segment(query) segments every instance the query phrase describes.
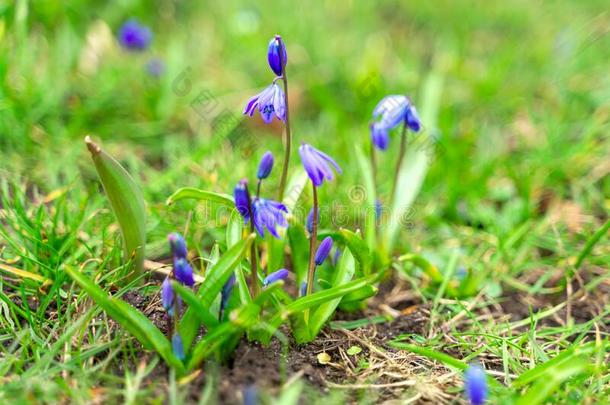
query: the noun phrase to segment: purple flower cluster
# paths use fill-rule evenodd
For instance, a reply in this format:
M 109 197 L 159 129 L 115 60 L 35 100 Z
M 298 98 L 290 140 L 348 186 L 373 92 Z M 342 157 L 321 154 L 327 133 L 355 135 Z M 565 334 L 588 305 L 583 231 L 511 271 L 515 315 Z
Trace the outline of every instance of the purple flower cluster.
M 171 233 L 168 237 L 173 258 L 173 277 L 179 282 L 184 285 L 193 286 L 194 282 L 193 270 L 187 259 L 188 252 L 184 238 L 178 233 Z M 163 281 L 161 289 L 161 297 L 163 306 L 168 312 L 170 316 L 176 315 L 174 309 L 181 306 L 180 297 L 175 294 L 172 285 L 172 276 L 171 274 Z

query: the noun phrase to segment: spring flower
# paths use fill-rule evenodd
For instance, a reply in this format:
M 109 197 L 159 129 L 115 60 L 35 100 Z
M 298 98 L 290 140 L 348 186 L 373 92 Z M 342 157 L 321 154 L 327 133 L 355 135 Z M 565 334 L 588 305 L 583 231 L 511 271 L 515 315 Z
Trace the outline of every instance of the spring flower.
M 381 150 L 386 150 L 389 142 L 389 137 L 388 132 L 404 122 L 411 131 L 418 132 L 421 127 L 420 119 L 415 108 L 407 97 L 402 95 L 391 95 L 385 97 L 378 103 L 373 112 L 373 118 L 378 120 L 371 125 L 371 138 L 374 145 Z
M 174 273 L 177 280 L 181 283 L 190 287 L 194 285 L 194 281 L 193 270 L 191 266 L 186 259 L 182 258 L 176 258 L 174 261 Z
M 315 265 L 320 266 L 328 256 L 333 245 L 333 239 L 328 235 L 319 245 L 315 255 Z
M 173 310 L 174 300 L 174 292 L 172 287 L 170 278 L 167 276 L 162 284 L 161 290 L 161 294 L 162 304 L 166 311 L 170 312 Z
M 300 296 L 305 296 L 307 292 L 307 281 L 302 281 L 300 288 Z
M 382 202 L 378 199 L 376 199 L 374 208 L 375 210 L 375 219 L 378 220 L 380 219 L 383 212 L 383 207 Z
M 175 356 L 180 360 L 184 360 L 185 357 L 184 352 L 183 343 L 181 337 L 178 333 L 177 333 L 173 335 L 172 340 L 172 349 Z
M 234 192 L 234 199 L 236 208 L 240 214 L 244 219 L 246 223 L 248 222 L 250 217 L 249 206 L 249 201 L 250 199 L 247 187 L 247 180 L 243 179 L 235 186 Z
M 287 61 L 287 55 L 285 46 L 282 40 L 281 36 L 277 35 L 269 41 L 268 50 L 268 62 L 271 69 L 277 76 L 281 76 L 286 65 Z
M 264 122 L 268 124 L 273 120 L 274 114 L 278 120 L 284 121 L 286 116 L 286 105 L 285 96 L 280 86 L 276 83 L 272 83 L 257 95 L 249 99 L 243 113 L 252 116 L 257 108 L 259 110 Z
M 487 399 L 488 391 L 485 371 L 480 364 L 471 364 L 466 370 L 464 375 L 465 381 L 465 391 L 471 405 L 483 405 Z
M 257 178 L 261 180 L 267 178 L 270 174 L 273 168 L 274 160 L 273 154 L 268 150 L 262 157 L 258 167 Z
M 308 144 L 302 144 L 299 148 L 299 153 L 303 165 L 307 173 L 315 186 L 318 187 L 323 184 L 324 180 L 331 180 L 334 178 L 331 166 L 334 167 L 338 174 L 342 173 L 341 169 L 335 161 L 328 155 L 314 148 Z
M 277 231 L 277 226 L 284 227 L 288 226 L 285 215 L 288 211 L 284 205 L 278 202 L 272 200 L 268 200 L 260 198 L 256 198 L 253 203 L 252 210 L 253 208 L 254 224 L 261 237 L 264 237 L 264 229 L 266 228 L 274 237 L 279 238 L 279 235 Z
M 175 232 L 168 235 L 168 240 L 170 244 L 171 251 L 174 258 L 185 258 L 186 260 L 187 254 L 187 250 L 186 243 L 183 237 L 178 233 Z
M 152 31 L 147 27 L 138 23 L 136 20 L 130 19 L 121 26 L 118 33 L 118 39 L 121 45 L 128 50 L 133 51 L 138 51 L 145 50 L 149 46 L 152 39 Z
M 313 207 L 312 207 L 309 212 L 307 217 L 306 224 L 307 230 L 309 233 L 311 235 L 313 231 Z M 315 222 L 319 223 L 319 216 L 320 218 L 319 209 L 317 215 L 317 221 Z
M 222 314 L 223 314 L 230 297 L 232 291 L 235 283 L 236 279 L 235 273 L 232 273 L 230 277 L 227 281 L 223 286 L 221 292 L 221 298 L 220 307 L 219 318 L 222 318 Z
M 284 280 L 288 277 L 289 273 L 288 270 L 284 269 L 280 269 L 266 276 L 263 281 L 263 289 L 272 283 L 282 280 Z

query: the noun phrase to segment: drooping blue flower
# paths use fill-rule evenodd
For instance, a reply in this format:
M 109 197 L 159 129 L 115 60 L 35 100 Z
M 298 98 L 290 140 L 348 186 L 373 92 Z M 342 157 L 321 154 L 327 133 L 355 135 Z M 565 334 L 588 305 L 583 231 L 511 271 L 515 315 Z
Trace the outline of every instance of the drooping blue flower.
M 162 284 L 161 291 L 162 304 L 166 311 L 170 312 L 173 311 L 174 299 L 174 293 L 170 278 L 167 276 Z
M 264 122 L 268 124 L 272 121 L 274 116 L 281 121 L 285 121 L 286 111 L 286 102 L 284 93 L 277 83 L 273 83 L 267 87 L 259 94 L 249 99 L 243 113 L 252 117 L 257 108 L 259 110 Z
M 267 178 L 270 174 L 272 170 L 274 163 L 274 159 L 273 154 L 268 150 L 262 157 L 258 167 L 257 178 L 261 180 Z
M 254 224 L 256 229 L 262 238 L 264 234 L 265 227 L 274 237 L 279 238 L 279 235 L 277 231 L 277 227 L 287 227 L 287 221 L 285 215 L 288 211 L 284 204 L 274 201 L 260 198 L 256 198 L 253 203 L 252 208 L 253 208 Z
M 168 235 L 168 239 L 170 246 L 171 251 L 174 258 L 187 258 L 187 254 L 188 254 L 185 240 L 180 233 L 175 232 Z
M 408 97 L 401 95 L 391 95 L 385 97 L 378 103 L 373 112 L 373 119 L 378 120 L 371 125 L 371 138 L 374 145 L 381 150 L 386 150 L 389 142 L 389 137 L 388 132 L 404 122 L 410 130 L 416 132 L 420 131 L 421 125 L 420 120 L 415 107 L 412 104 Z
M 289 274 L 288 270 L 284 269 L 280 269 L 266 276 L 263 281 L 263 288 L 264 288 L 273 283 L 281 280 L 285 280 L 288 276 Z
M 247 179 L 243 179 L 239 181 L 234 190 L 234 200 L 236 208 L 247 224 L 250 218 L 249 205 L 250 198 L 249 193 L 247 187 Z
M 121 26 L 118 33 L 118 40 L 121 45 L 128 50 L 133 51 L 141 51 L 147 49 L 152 40 L 152 31 L 147 27 L 141 24 L 137 21 L 133 19 L 130 19 Z
M 183 343 L 180 334 L 176 333 L 172 336 L 172 349 L 175 356 L 180 360 L 184 360 L 185 357 Z
M 388 128 L 384 126 L 381 122 L 376 122 L 371 125 L 371 139 L 373 143 L 378 149 L 382 150 L 386 150 L 388 146 L 389 142 L 389 137 Z
M 277 76 L 281 76 L 286 65 L 287 61 L 287 55 L 285 45 L 280 35 L 276 35 L 275 37 L 270 40 L 268 47 L 268 61 L 269 65 L 272 70 Z
M 313 206 L 309 211 L 306 222 L 307 231 L 308 231 L 310 235 L 313 233 L 313 221 L 314 217 L 313 212 Z M 319 223 L 319 219 L 320 215 L 319 216 L 319 211 L 318 209 L 317 215 L 317 219 L 316 223 L 320 224 Z
M 315 186 L 318 187 L 323 184 L 324 180 L 332 180 L 334 177 L 331 165 L 336 170 L 338 174 L 342 173 L 341 169 L 332 157 L 320 151 L 308 144 L 302 144 L 299 148 L 299 153 L 304 168 L 310 178 Z
M 320 266 L 328 256 L 333 245 L 333 239 L 328 235 L 320 244 L 317 249 L 314 259 L 316 266 Z
M 468 399 L 472 405 L 483 405 L 487 398 L 488 392 L 486 376 L 485 370 L 483 369 L 481 365 L 475 363 L 469 365 L 465 372 L 464 379 L 465 377 L 465 391 Z
M 194 285 L 194 281 L 193 270 L 191 266 L 185 258 L 176 258 L 174 261 L 174 274 L 176 279 L 181 283 L 190 287 Z
M 236 280 L 235 273 L 232 273 L 230 277 L 227 281 L 223 286 L 221 292 L 221 296 L 219 316 L 219 320 L 220 320 L 228 302 Z
M 307 285 L 308 287 L 307 281 L 302 281 L 300 288 L 300 296 L 305 296 L 307 292 Z

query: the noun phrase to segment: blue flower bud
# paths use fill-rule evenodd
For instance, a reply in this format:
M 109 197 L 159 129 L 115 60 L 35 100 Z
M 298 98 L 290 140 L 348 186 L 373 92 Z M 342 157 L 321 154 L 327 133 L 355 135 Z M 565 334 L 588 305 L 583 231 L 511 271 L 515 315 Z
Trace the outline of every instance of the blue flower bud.
M 273 283 L 281 280 L 285 280 L 288 276 L 289 274 L 288 270 L 284 269 L 280 269 L 266 276 L 264 280 L 263 281 L 263 288 Z
M 270 40 L 268 47 L 268 62 L 271 69 L 277 76 L 281 76 L 286 65 L 287 61 L 287 55 L 285 46 L 281 37 L 281 36 L 277 35 Z
M 228 302 L 235 283 L 236 279 L 235 273 L 232 273 L 230 277 L 227 281 L 223 286 L 221 292 L 221 298 L 219 314 L 219 320 L 221 320 L 225 309 Z
M 244 219 L 246 223 L 250 220 L 249 203 L 250 199 L 247 186 L 247 180 L 243 179 L 235 186 L 234 192 L 234 199 L 236 208 L 240 214 Z
M 171 282 L 170 278 L 167 276 L 162 284 L 161 291 L 162 304 L 165 309 L 169 312 L 173 310 L 174 300 L 174 293 Z
M 152 31 L 147 27 L 138 23 L 136 20 L 131 19 L 124 23 L 119 30 L 118 35 L 118 40 L 121 45 L 128 50 L 133 51 L 140 51 L 147 48 L 152 40 Z
M 483 405 L 487 399 L 488 391 L 485 370 L 478 364 L 471 364 L 466 370 L 464 375 L 465 381 L 465 391 L 471 405 Z
M 409 107 L 406 112 L 405 118 L 407 125 L 412 131 L 417 132 L 419 131 L 421 127 L 421 123 L 415 107 L 413 105 L 409 105 Z
M 175 356 L 180 360 L 184 360 L 185 357 L 183 343 L 181 337 L 178 333 L 177 333 L 173 335 L 172 340 L 172 349 Z
M 307 285 L 308 287 L 307 281 L 303 281 L 301 284 L 300 289 L 300 295 L 301 297 L 306 295 L 307 291 Z
M 184 239 L 180 234 L 175 232 L 168 235 L 168 239 L 170 244 L 171 251 L 174 258 L 182 258 L 187 259 L 187 250 L 186 243 Z
M 174 261 L 174 274 L 176 279 L 181 283 L 188 286 L 194 286 L 194 281 L 193 270 L 190 264 L 183 258 L 176 258 Z
M 378 220 L 380 219 L 382 214 L 383 208 L 382 202 L 378 199 L 376 199 L 375 202 L 375 219 Z
M 311 234 L 313 233 L 313 216 L 314 218 L 313 211 L 313 206 L 308 213 L 306 224 L 307 230 L 308 231 L 310 235 Z M 319 224 L 319 211 L 318 209 L 317 216 L 316 220 L 317 219 L 316 223 Z
M 257 178 L 261 180 L 267 178 L 270 174 L 273 168 L 274 160 L 273 154 L 268 150 L 262 157 L 258 167 Z
M 333 240 L 329 235 L 321 242 L 315 254 L 315 262 L 316 266 L 320 266 L 328 256 L 333 245 Z

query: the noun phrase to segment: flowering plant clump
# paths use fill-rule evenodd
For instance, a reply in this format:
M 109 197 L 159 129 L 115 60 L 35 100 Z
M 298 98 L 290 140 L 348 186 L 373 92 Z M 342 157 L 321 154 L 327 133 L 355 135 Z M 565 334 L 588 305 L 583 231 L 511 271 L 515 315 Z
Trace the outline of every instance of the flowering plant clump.
M 186 198 L 195 198 L 228 208 L 233 211 L 226 223 L 226 239 L 213 246 L 210 255 L 204 258 L 205 268 L 197 269 L 190 260 L 185 237 L 175 232 L 168 236 L 172 265 L 160 285 L 161 302 L 171 320 L 171 328 L 166 337 L 134 308 L 99 299 L 106 310 L 116 315 L 122 325 L 144 344 L 155 349 L 166 362 L 182 373 L 191 370 L 208 357 L 227 358 L 243 334 L 251 340 L 267 343 L 283 322 L 288 324 L 296 341 L 300 343 L 313 340 L 338 307 L 347 310 L 361 307 L 377 290 L 376 285 L 390 267 L 388 258 L 377 260 L 384 245 L 375 245 L 382 205 L 372 188 L 374 211 L 373 225 L 360 230 L 320 228 L 320 211 L 325 201 L 319 198 L 319 191 L 343 172 L 336 159 L 302 139 L 298 151 L 301 165 L 296 176 L 304 179 L 288 201 L 284 195 L 290 165 L 292 138 L 289 106 L 287 68 L 288 54 L 283 40 L 278 34 L 268 43 L 267 60 L 271 71 L 275 76 L 269 85 L 246 102 L 244 114 L 251 117 L 258 111 L 265 124 L 278 119 L 284 126 L 284 147 L 276 198 L 268 194 L 273 185 L 271 178 L 276 160 L 271 150 L 262 154 L 252 178 L 235 179 L 232 195 L 190 188 L 178 189 L 168 200 L 169 205 Z M 403 132 L 397 172 L 403 157 L 406 130 L 417 132 L 421 129 L 420 119 L 411 101 L 406 96 L 387 96 L 375 108 L 371 125 L 372 150 L 386 150 L 389 144 L 389 132 L 402 124 Z M 151 32 L 131 20 L 119 32 L 119 42 L 129 50 L 142 50 L 150 44 Z M 297 200 L 311 192 L 311 207 L 306 218 L 298 218 L 292 211 Z M 120 184 L 126 173 L 119 165 L 109 184 Z M 131 203 L 130 197 L 119 193 L 125 189 L 117 187 L 118 208 Z M 143 232 L 127 246 L 143 246 L 145 236 Z M 93 287 L 75 275 L 90 291 L 95 292 Z M 116 214 L 129 224 L 129 214 Z M 203 325 L 206 334 L 197 339 Z M 143 210 L 143 201 L 133 210 Z M 126 242 L 131 233 L 124 232 Z M 287 283 L 295 288 L 283 288 Z

